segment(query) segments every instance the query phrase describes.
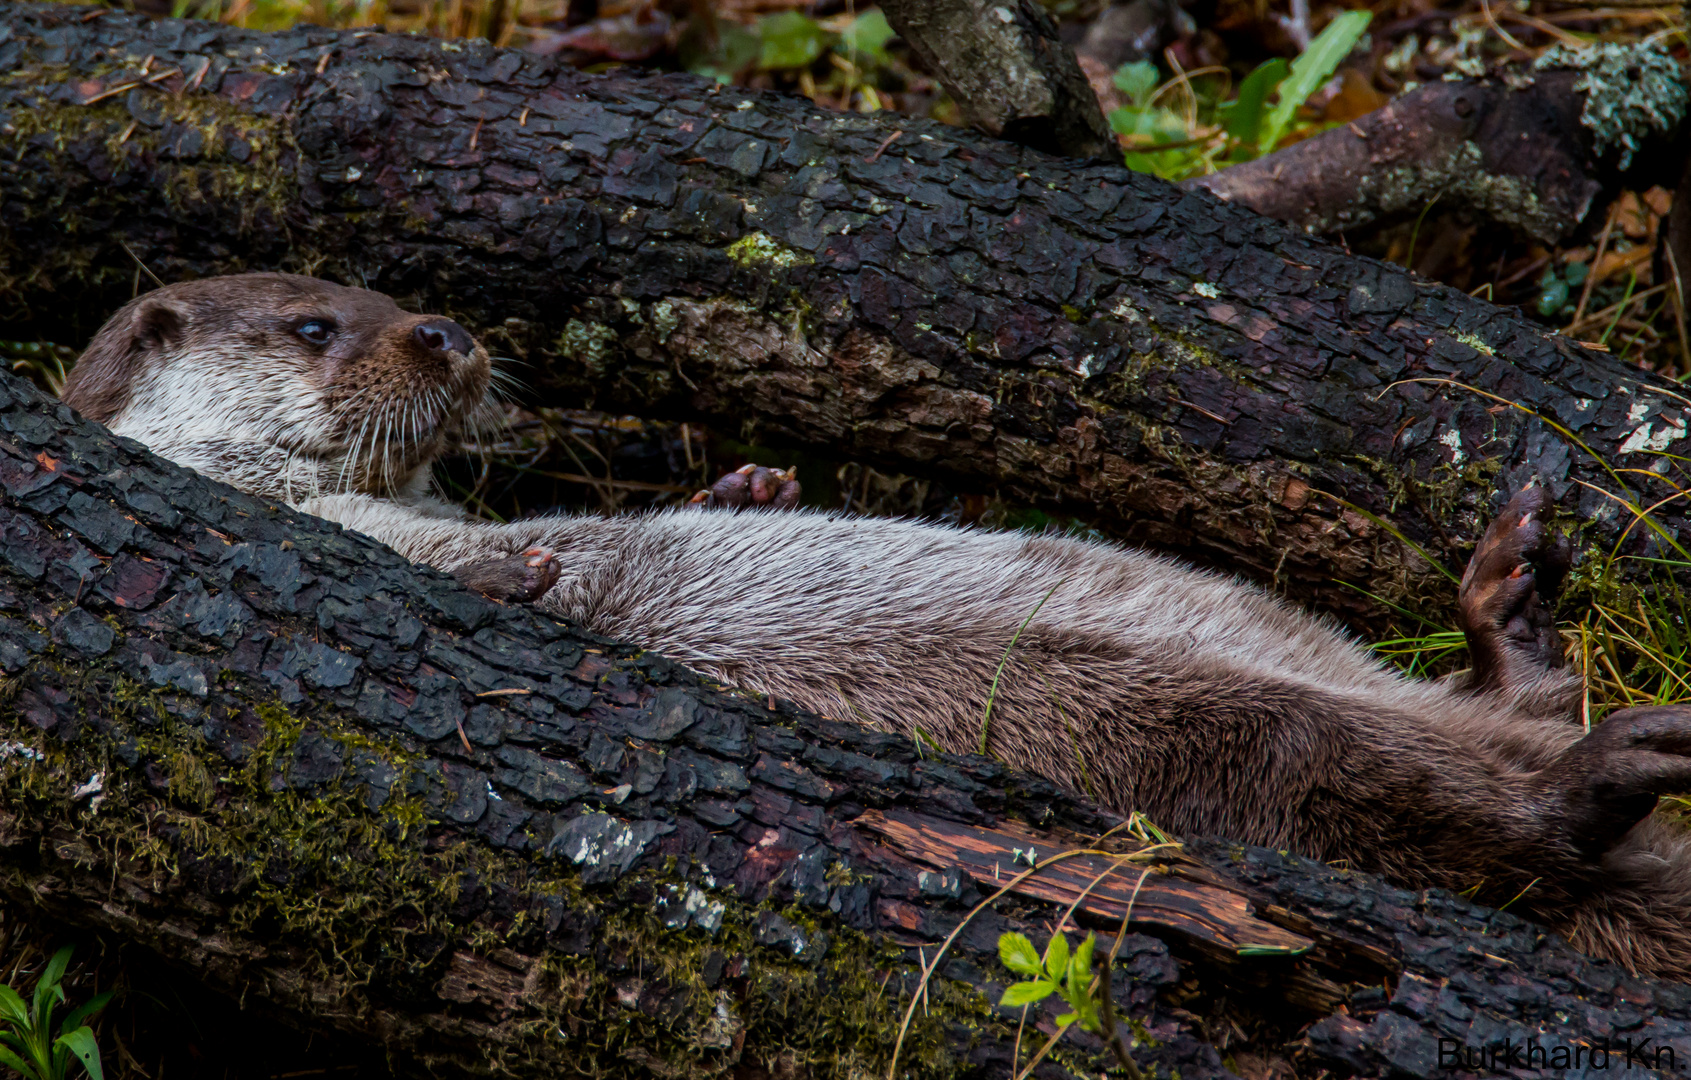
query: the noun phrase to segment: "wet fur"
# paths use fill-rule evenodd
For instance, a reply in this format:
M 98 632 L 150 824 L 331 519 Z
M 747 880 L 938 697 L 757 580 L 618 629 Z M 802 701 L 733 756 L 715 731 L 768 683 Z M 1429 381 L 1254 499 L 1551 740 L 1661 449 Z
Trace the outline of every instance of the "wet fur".
M 99 338 L 74 373 L 67 400 L 168 457 L 379 539 L 413 560 L 450 570 L 546 547 L 558 552 L 562 577 L 538 604 L 595 632 L 658 650 L 726 683 L 881 730 L 924 734 L 951 752 L 976 750 L 992 678 L 1020 624 L 1039 609 L 1009 654 L 991 711 L 990 748 L 998 757 L 1180 833 L 1225 836 L 1337 860 L 1417 886 L 1474 887 L 1495 903 L 1528 889 L 1517 905 L 1561 927 L 1579 946 L 1644 972 L 1691 974 L 1691 864 L 1682 832 L 1652 816 L 1599 856 L 1568 840 L 1557 779 L 1585 734 L 1572 717 L 1580 681 L 1541 664 L 1520 665 L 1478 687 L 1402 679 L 1338 630 L 1250 586 L 1111 544 L 817 513 L 669 511 L 637 517 L 558 516 L 504 525 L 473 520 L 424 493 L 425 467 L 443 431 L 472 412 L 486 379 L 455 383 L 456 403 L 393 469 L 397 484 L 346 467 L 364 437 L 334 409 L 348 392 L 269 336 L 250 340 L 226 326 L 230 299 L 211 284 L 171 337 L 136 331 L 137 303 L 112 320 L 124 349 Z M 368 328 L 377 349 L 363 358 L 377 372 L 404 362 L 381 350 L 399 324 Z M 365 319 L 417 319 L 371 307 Z

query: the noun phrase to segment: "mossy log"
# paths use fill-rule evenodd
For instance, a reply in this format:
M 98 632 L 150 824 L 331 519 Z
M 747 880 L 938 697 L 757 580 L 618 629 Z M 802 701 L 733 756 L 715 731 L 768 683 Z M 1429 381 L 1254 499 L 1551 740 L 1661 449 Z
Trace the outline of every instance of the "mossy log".
M 165 279 L 257 268 L 292 268 L 365 284 L 460 318 L 525 369 L 545 400 L 718 420 L 754 439 L 805 444 L 1086 519 L 1109 533 L 1238 570 L 1350 614 L 1382 611 L 1365 593 L 1428 610 L 1451 601 L 1448 581 L 1504 493 L 1538 477 L 1579 520 L 1588 578 L 1620 554 L 1641 554 L 1682 529 L 1683 501 L 1656 507 L 1660 532 L 1638 525 L 1627 505 L 1651 506 L 1681 487 L 1688 413 L 1674 386 L 1497 308 L 1196 193 L 1106 164 L 1073 162 L 907 116 L 833 114 L 805 100 L 632 71 L 586 76 L 541 57 L 471 43 L 304 28 L 277 35 L 31 3 L 0 9 L 0 316 L 61 341 L 87 336 L 141 281 L 124 244 Z
M 1126 838 L 1120 820 L 986 759 L 923 755 L 913 743 L 723 692 L 659 656 L 588 636 L 525 607 L 500 607 L 358 535 L 226 488 L 116 438 L 10 374 L 0 374 L 0 896 L 17 912 L 114 936 L 156 954 L 249 1010 L 373 1043 L 405 1070 L 444 1076 L 1003 1077 L 1057 1026 L 1054 997 L 1027 1014 L 995 1005 L 1011 977 L 995 955 L 999 935 L 1014 929 L 1043 945 L 1058 926 L 1096 931 L 1108 948 L 1132 908 L 1111 982 L 1125 1039 L 1146 1075 L 1189 1079 L 1258 1073 L 1263 1062 L 1288 1058 L 1301 1074 L 1430 1075 L 1443 1053 L 1534 1044 L 1565 1054 L 1625 1045 L 1691 1062 L 1691 988 L 1632 980 L 1512 916 L 1266 851 L 1205 841 L 1153 852 Z M 1112 1064 L 1101 1041 L 1071 1030 L 1038 1075 L 1094 1076 Z

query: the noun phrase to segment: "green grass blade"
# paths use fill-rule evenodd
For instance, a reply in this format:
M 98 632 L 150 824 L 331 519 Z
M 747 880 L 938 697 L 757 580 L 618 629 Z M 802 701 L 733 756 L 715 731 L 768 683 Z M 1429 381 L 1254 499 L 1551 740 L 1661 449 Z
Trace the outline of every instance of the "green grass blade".
M 1334 18 L 1291 65 L 1291 74 L 1279 85 L 1279 100 L 1268 112 L 1259 143 L 1262 152 L 1271 151 L 1290 125 L 1297 109 L 1329 78 L 1354 47 L 1369 23 L 1372 14 L 1365 11 L 1345 11 Z
M 28 1080 L 46 1080 L 35 1067 L 27 1063 L 16 1054 L 9 1050 L 0 1047 L 0 1066 L 14 1070 Z
M 1454 583 L 1460 585 L 1460 577 L 1445 567 L 1421 546 L 1408 538 L 1395 526 L 1381 517 L 1359 506 L 1321 489 L 1311 488 L 1311 492 L 1331 500 L 1352 511 L 1387 532 Z
M 64 994 L 59 985 L 68 967 L 72 951 L 72 946 L 65 946 L 55 953 L 38 979 L 34 992 L 33 1009 L 36 1015 L 37 1026 L 45 1030 L 54 1003 L 64 1001 Z
M 994 676 L 983 715 L 980 734 L 979 753 L 985 755 L 988 751 L 989 721 L 1001 676 L 1015 645 L 1031 621 L 1050 598 L 1067 581 L 1061 581 L 1051 588 L 1027 616 L 1014 634 L 1001 659 Z

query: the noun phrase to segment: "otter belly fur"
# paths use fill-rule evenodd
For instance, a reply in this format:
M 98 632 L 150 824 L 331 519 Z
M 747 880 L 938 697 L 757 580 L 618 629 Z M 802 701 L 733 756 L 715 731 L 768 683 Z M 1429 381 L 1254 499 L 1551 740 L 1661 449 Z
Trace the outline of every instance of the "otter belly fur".
M 1463 683 L 1412 681 L 1390 671 L 1339 630 L 1250 586 L 1107 543 L 809 512 L 677 510 L 630 517 L 555 516 L 502 525 L 476 520 L 425 495 L 429 466 L 450 432 L 476 409 L 487 382 L 487 356 L 456 323 L 402 313 L 385 296 L 284 275 L 249 275 L 168 286 L 132 302 L 106 325 L 72 373 L 65 400 L 120 434 L 135 434 L 161 454 L 373 537 L 414 560 L 455 572 L 545 548 L 556 554 L 538 606 L 595 632 L 662 652 L 721 682 L 872 728 L 925 736 L 951 752 L 978 749 L 991 692 L 988 751 L 1123 812 L 1141 810 L 1164 828 L 1282 847 L 1384 873 L 1406 884 L 1481 888 L 1553 922 L 1583 947 L 1646 972 L 1691 975 L 1691 863 L 1680 831 L 1649 813 L 1656 794 L 1691 786 L 1691 709 L 1626 709 L 1587 734 L 1572 716 L 1581 683 L 1562 669 L 1553 626 L 1540 599 L 1563 569 L 1542 491 L 1521 492 L 1487 532 L 1463 582 L 1461 602 L 1475 670 Z M 277 460 L 273 475 L 250 464 Z

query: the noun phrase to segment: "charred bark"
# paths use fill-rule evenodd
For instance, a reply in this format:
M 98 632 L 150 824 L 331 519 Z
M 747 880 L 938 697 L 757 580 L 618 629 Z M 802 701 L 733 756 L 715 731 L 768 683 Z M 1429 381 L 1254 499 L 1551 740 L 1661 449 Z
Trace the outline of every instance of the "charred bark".
M 1279 853 L 1206 842 L 1124 863 L 1101 851 L 1132 852 L 1114 818 L 986 759 L 924 756 L 913 743 L 726 694 L 660 657 L 587 636 L 525 608 L 497 606 L 359 536 L 211 482 L 111 436 L 10 375 L 0 375 L 0 888 L 7 903 L 145 947 L 248 1009 L 365 1039 L 408 1070 L 447 1076 L 887 1076 L 903 1015 L 912 1013 L 896 1075 L 1002 1077 L 1054 1028 L 1054 998 L 1028 1015 L 994 1006 L 1010 976 L 995 957 L 998 934 L 1017 929 L 1043 946 L 1065 911 L 1109 946 L 1130 904 L 1133 918 L 1113 970 L 1123 1033 L 1147 1076 L 1217 1077 L 1255 1070 L 1246 1055 L 1367 1077 L 1430 1075 L 1447 1046 L 1584 1048 L 1641 1044 L 1691 1062 L 1691 989 L 1637 980 L 1576 954 L 1535 926 L 1442 893 L 1411 893 Z M 1110 1064 L 1100 1041 L 1071 1031 L 1039 1076 L 1092 1076 Z M 940 943 L 1001 886 L 1009 892 L 969 921 L 940 960 Z
M 0 270 L 7 315 L 63 339 L 90 333 L 140 279 L 122 241 L 165 279 L 260 267 L 305 270 L 369 285 L 461 318 L 499 351 L 522 359 L 549 401 L 724 420 L 759 438 L 803 443 L 1089 519 L 1113 534 L 1240 570 L 1351 614 L 1380 612 L 1360 591 L 1420 608 L 1448 604 L 1452 591 L 1432 563 L 1454 572 L 1504 494 L 1538 477 L 1581 522 L 1586 553 L 1644 553 L 1683 526 L 1682 502 L 1657 507 L 1660 532 L 1638 525 L 1621 499 L 1646 507 L 1680 489 L 1688 418 L 1679 390 L 1505 311 L 1315 240 L 1237 207 L 1108 165 L 1070 162 L 908 117 L 835 115 L 806 101 L 633 72 L 587 77 L 538 57 L 467 43 L 306 29 L 273 35 L 79 9 L 14 4 L 0 16 Z

